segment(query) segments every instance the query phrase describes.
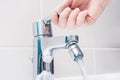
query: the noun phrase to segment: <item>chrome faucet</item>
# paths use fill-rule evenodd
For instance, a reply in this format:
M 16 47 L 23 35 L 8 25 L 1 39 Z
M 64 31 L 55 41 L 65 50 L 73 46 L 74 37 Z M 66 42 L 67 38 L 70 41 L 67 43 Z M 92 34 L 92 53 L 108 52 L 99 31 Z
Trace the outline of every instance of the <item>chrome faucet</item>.
M 35 80 L 36 76 L 42 73 L 42 71 L 47 71 L 51 73 L 52 74 L 54 74 L 54 51 L 58 49 L 68 49 L 71 55 L 72 59 L 76 62 L 82 59 L 83 58 L 83 54 L 81 50 L 77 44 L 79 41 L 78 37 L 77 35 L 63 36 L 53 37 L 52 34 L 51 24 L 51 20 L 47 18 L 40 20 L 36 22 L 35 23 L 33 28 L 34 36 L 33 49 L 34 47 L 33 58 L 33 79 Z

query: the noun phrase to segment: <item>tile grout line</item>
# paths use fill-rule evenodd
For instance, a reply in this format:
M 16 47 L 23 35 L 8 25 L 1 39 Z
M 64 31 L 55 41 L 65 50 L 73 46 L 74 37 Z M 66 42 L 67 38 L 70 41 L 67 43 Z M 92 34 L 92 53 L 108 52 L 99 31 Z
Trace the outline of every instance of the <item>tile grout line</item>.
M 94 74 L 96 74 L 96 61 L 95 50 L 97 48 L 93 48 L 93 69 L 94 67 L 93 71 L 94 69 Z
M 80 49 L 87 50 L 91 50 L 89 49 L 93 50 L 91 49 L 100 50 L 109 50 L 107 49 L 114 50 L 120 50 L 120 48 L 82 48 Z
M 3 46 L 5 45 L 0 45 L 0 47 L 12 47 L 10 48 L 19 47 L 34 47 L 31 45 L 11 45 Z

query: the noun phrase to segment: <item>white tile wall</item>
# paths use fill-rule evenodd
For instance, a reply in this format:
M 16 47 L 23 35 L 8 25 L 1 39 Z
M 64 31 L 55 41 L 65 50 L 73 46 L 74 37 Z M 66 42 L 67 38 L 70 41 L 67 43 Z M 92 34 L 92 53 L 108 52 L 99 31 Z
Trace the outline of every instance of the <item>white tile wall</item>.
M 113 48 L 109 49 L 111 48 L 106 49 L 108 48 L 104 49 L 96 49 L 95 51 L 95 55 L 96 59 L 95 57 L 96 61 L 95 59 L 96 68 L 96 72 L 97 74 L 108 73 L 113 73 L 120 72 L 120 48 L 116 48 L 112 49 Z
M 33 1 L 33 0 L 11 0 L 0 0 L 0 11 L 1 9 L 0 16 L 0 46 L 6 46 L 10 45 L 19 46 L 32 46 L 32 23 L 39 19 L 40 15 L 40 1 L 38 0 Z M 119 1 L 108 6 L 105 10 L 103 14 L 95 24 L 91 26 L 87 27 L 83 27 L 81 26 L 78 30 L 68 31 L 62 30 L 58 28 L 55 26 L 53 26 L 53 30 L 54 36 L 65 35 L 74 34 L 78 34 L 80 37 L 80 42 L 82 47 L 90 47 L 88 48 L 97 47 L 102 47 L 100 48 L 106 47 L 104 48 L 111 47 L 120 47 L 120 36 L 119 38 L 120 30 L 120 21 L 120 12 L 119 7 L 120 9 L 119 0 L 116 1 Z M 43 16 L 50 15 L 51 11 L 61 2 L 63 1 L 61 0 L 55 0 L 51 2 L 50 0 L 44 0 L 43 3 L 44 7 L 43 5 Z
M 28 47 L 0 47 L 0 80 L 32 80 L 32 63 L 29 58 L 32 54 L 32 48 Z
M 21 46 L 26 45 L 24 46 L 28 45 L 32 45 L 32 24 L 35 20 L 39 18 L 39 9 L 37 8 L 38 6 L 39 0 L 34 0 L 36 1 L 30 0 L 0 0 L 0 46 L 5 46 L 12 45 L 19 46 L 17 45 Z

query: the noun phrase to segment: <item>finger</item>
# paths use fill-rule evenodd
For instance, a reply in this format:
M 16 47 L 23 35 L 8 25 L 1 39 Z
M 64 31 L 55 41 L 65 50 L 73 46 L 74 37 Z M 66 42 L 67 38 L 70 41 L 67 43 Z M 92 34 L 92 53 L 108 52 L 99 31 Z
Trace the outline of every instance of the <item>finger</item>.
M 68 7 L 60 14 L 59 21 L 59 26 L 63 28 L 67 27 L 66 26 L 67 20 L 69 15 L 71 11 L 72 10 Z
M 56 11 L 62 11 L 66 8 L 71 6 L 73 0 L 66 0 L 62 2 L 55 10 Z
M 58 21 L 59 17 L 58 19 L 58 14 L 55 12 L 59 12 L 57 11 L 61 12 L 67 7 L 68 7 L 72 4 L 72 0 L 66 0 L 61 4 L 52 12 L 51 17 L 53 23 L 57 25 L 59 20 Z
M 53 12 L 51 15 L 51 21 L 56 25 L 58 25 L 58 20 L 59 22 L 58 17 L 58 16 L 56 12 Z
M 86 10 L 81 12 L 80 12 L 77 18 L 76 25 L 77 23 L 77 26 L 83 25 L 85 23 L 87 14 L 88 14 L 88 11 Z
M 67 28 L 70 29 L 74 28 L 76 25 L 76 19 L 80 11 L 79 8 L 75 8 L 77 9 L 73 10 L 69 16 L 67 24 Z
M 88 15 L 87 17 L 86 15 L 86 19 L 85 23 L 86 25 L 90 25 L 94 23 L 95 23 L 96 20 L 92 18 Z

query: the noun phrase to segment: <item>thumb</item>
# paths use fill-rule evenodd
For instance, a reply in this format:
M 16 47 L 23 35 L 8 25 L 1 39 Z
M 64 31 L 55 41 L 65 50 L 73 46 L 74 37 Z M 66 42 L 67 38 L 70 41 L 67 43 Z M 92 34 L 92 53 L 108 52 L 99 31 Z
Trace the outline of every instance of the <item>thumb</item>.
M 73 0 L 71 6 L 72 10 L 73 9 L 79 6 L 80 5 L 79 2 L 81 1 L 77 0 Z

